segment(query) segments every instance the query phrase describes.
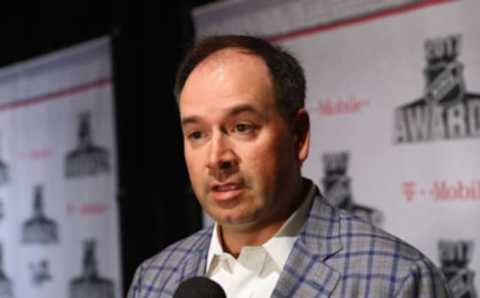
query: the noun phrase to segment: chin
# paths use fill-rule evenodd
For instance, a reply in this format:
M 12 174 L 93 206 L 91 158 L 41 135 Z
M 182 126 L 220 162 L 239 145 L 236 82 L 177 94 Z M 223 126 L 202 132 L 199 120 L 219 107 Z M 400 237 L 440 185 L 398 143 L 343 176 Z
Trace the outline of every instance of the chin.
M 208 208 L 204 208 L 207 212 L 215 221 L 221 225 L 233 226 L 238 225 L 240 226 L 249 225 L 255 221 L 255 219 L 259 213 L 258 210 L 249 204 L 245 204 L 245 200 L 236 200 L 231 202 L 232 206 L 220 206 L 216 204 L 210 204 Z
M 219 217 L 218 223 L 225 226 L 233 227 L 237 227 L 241 228 L 250 226 L 254 224 L 255 220 L 255 218 L 253 214 L 224 214 L 223 216 Z

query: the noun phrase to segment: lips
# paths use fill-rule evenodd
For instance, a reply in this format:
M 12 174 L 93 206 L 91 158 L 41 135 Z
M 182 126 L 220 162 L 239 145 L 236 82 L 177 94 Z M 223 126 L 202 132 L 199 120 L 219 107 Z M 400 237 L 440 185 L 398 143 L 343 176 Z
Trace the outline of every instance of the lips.
M 221 192 L 228 191 L 236 190 L 237 189 L 241 187 L 237 184 L 230 183 L 230 184 L 215 185 L 212 189 L 215 191 Z
M 211 187 L 211 192 L 212 194 L 214 199 L 220 201 L 225 201 L 230 200 L 235 198 L 243 192 L 244 188 L 243 184 L 237 183 L 224 183 L 220 184 L 213 184 Z

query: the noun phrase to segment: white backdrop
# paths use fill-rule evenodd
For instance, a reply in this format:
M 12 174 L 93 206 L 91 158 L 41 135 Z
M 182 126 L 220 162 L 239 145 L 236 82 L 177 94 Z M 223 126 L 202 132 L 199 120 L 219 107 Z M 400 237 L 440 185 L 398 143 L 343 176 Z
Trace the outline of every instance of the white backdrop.
M 413 244 L 427 254 L 445 273 L 457 297 L 476 297 L 475 290 L 480 288 L 480 278 L 474 274 L 480 271 L 480 169 L 480 37 L 479 0 L 449 1 L 300 1 L 235 1 L 201 8 L 193 12 L 199 36 L 222 33 L 244 33 L 262 35 L 292 51 L 305 68 L 307 79 L 307 108 L 311 116 L 313 137 L 310 156 L 304 167 L 304 174 L 316 182 L 333 203 L 352 211 Z
M 88 43 L 12 66 L 0 69 L 0 257 L 0 297 L 33 298 L 95 297 L 100 298 L 121 297 L 120 265 L 120 248 L 116 196 L 116 180 L 117 166 L 115 141 L 110 40 L 105 37 Z

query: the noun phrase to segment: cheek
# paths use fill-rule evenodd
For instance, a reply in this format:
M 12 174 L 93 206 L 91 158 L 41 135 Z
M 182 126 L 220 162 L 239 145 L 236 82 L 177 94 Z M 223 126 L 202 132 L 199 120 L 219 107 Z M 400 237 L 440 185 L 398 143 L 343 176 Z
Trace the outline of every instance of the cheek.
M 253 151 L 250 157 L 250 166 L 253 170 L 250 173 L 263 181 L 265 187 L 270 188 L 266 191 L 274 191 L 273 187 L 278 187 L 278 184 L 282 184 L 285 183 L 286 176 L 290 175 L 293 168 L 294 159 L 293 161 L 294 152 L 292 150 L 291 146 L 284 142 L 276 141 L 264 146 L 259 147 Z
M 204 173 L 202 173 L 202 169 L 206 168 L 202 165 L 201 161 L 201 157 L 191 153 L 191 152 L 186 151 L 184 155 L 187 168 L 192 185 L 196 193 L 201 189 L 200 186 L 203 185 L 202 180 L 203 182 L 203 177 Z
M 280 169 L 279 164 L 279 153 L 277 148 L 270 146 L 266 146 L 262 147 L 259 147 L 251 152 L 248 156 L 246 156 L 244 165 L 241 171 L 255 181 L 253 182 L 260 184 L 259 186 L 263 188 L 271 188 L 270 184 L 273 184 Z
M 185 146 L 186 146 L 184 150 L 184 157 L 188 171 L 193 173 L 194 171 L 198 176 L 198 172 L 202 167 L 203 164 L 204 166 L 204 155 L 202 151 L 200 150 L 195 150 L 187 147 L 190 146 L 186 144 Z
M 185 160 L 188 172 L 189 172 L 190 176 L 194 176 L 192 174 L 197 171 L 196 168 L 195 158 L 190 155 L 189 156 L 186 152 L 185 156 Z

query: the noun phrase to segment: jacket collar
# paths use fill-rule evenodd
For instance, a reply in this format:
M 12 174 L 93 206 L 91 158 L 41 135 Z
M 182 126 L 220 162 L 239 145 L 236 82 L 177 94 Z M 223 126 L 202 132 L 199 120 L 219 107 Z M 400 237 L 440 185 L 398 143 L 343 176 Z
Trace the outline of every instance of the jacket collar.
M 308 251 L 312 252 L 323 261 L 335 254 L 343 248 L 340 236 L 340 217 L 337 209 L 328 204 L 317 189 L 316 191 L 316 195 L 312 203 L 312 206 L 308 212 L 306 221 L 297 241 L 305 247 Z
M 304 226 L 289 256 L 287 263 L 284 267 L 273 294 L 273 297 L 306 297 L 315 296 L 319 293 L 326 297 L 330 295 L 338 284 L 340 277 L 340 273 L 328 265 L 326 261 L 344 248 L 340 239 L 340 218 L 336 209 L 326 203 L 324 198 L 318 193 L 313 201 Z
M 317 193 L 312 201 L 312 205 L 307 215 L 306 221 L 297 239 L 280 276 L 272 296 L 277 297 L 290 297 L 294 296 L 303 297 L 314 296 L 320 292 L 327 297 L 333 292 L 340 278 L 340 274 L 325 262 L 344 248 L 340 239 L 340 217 L 337 210 L 328 204 L 316 189 Z M 192 254 L 183 264 L 179 264 L 181 273 L 179 282 L 194 276 L 201 276 L 205 274 L 209 246 L 213 230 L 213 225 L 207 229 L 200 231 L 197 240 L 191 248 Z
M 205 274 L 206 268 L 208 250 L 210 241 L 212 236 L 213 226 L 210 226 L 209 228 L 202 230 L 198 233 L 198 239 L 191 248 L 191 253 L 184 263 L 179 265 L 181 272 L 180 278 L 179 282 L 195 276 L 202 276 Z

